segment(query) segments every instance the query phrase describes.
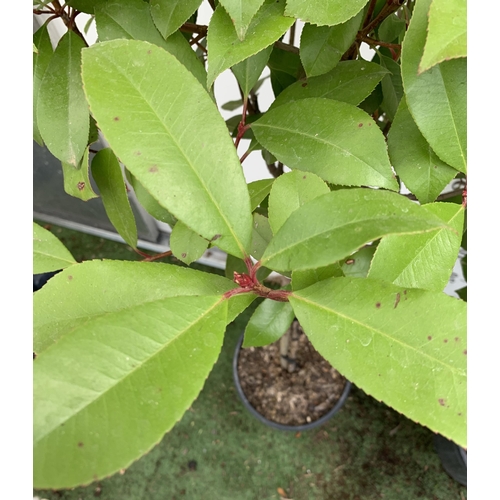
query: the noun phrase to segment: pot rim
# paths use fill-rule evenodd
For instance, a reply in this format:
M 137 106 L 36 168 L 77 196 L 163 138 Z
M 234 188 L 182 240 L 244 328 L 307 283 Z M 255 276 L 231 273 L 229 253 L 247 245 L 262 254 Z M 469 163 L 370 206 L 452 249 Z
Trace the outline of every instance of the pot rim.
M 261 414 L 253 407 L 244 393 L 240 383 L 238 372 L 238 361 L 240 352 L 244 337 L 244 331 L 238 340 L 233 357 L 233 378 L 237 391 L 239 397 L 248 411 L 262 423 L 273 428 L 286 431 L 302 431 L 309 430 L 321 426 L 343 407 L 351 389 L 352 385 L 350 381 L 346 379 L 346 383 L 343 391 L 333 408 L 320 418 L 310 423 L 298 425 L 291 425 L 281 424 L 268 419 Z

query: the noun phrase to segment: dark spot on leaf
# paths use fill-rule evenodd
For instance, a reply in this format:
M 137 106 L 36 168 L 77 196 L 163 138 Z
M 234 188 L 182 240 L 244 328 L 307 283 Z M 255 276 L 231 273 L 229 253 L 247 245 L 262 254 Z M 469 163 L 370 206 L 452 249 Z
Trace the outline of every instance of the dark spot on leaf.
M 347 265 L 351 265 L 355 263 L 355 259 L 349 259 L 345 261 L 346 266 Z
M 158 392 L 162 392 L 162 387 L 159 387 L 158 390 Z
M 78 442 L 78 447 L 83 447 L 84 445 L 84 443 L 82 442 Z
M 448 339 L 444 339 L 443 342 L 446 343 L 448 342 Z
M 134 154 L 135 156 L 139 156 L 143 154 L 142 153 L 141 151 L 135 151 Z
M 459 411 L 458 416 L 462 416 L 462 413 L 460 412 Z
M 467 355 L 467 350 L 464 350 L 463 353 L 465 355 Z
M 459 337 L 455 337 L 454 341 L 455 339 L 455 342 L 459 342 L 460 340 L 460 338 Z
M 151 53 L 152 52 L 150 48 L 147 52 L 148 55 L 151 54 Z
M 427 338 L 429 341 L 432 340 L 432 336 L 429 335 Z
M 306 179 L 308 177 L 305 175 L 304 174 L 303 179 Z
M 400 301 L 400 293 L 398 293 L 397 292 L 395 301 L 394 306 L 394 308 L 396 308 Z
M 197 462 L 195 460 L 191 460 L 188 462 L 188 466 L 189 470 L 194 471 L 196 471 L 197 467 Z
M 33 360 L 36 359 L 37 355 L 34 351 L 33 354 Z
M 85 187 L 85 182 L 79 181 L 81 182 L 78 182 L 77 186 L 78 190 L 82 191 Z
M 378 307 L 378 310 L 381 306 L 381 303 L 379 302 L 378 301 L 375 305 L 377 309 Z
M 68 281 L 70 281 L 74 278 L 73 277 L 72 275 L 68 275 L 67 279 L 68 277 Z
M 403 293 L 405 296 L 407 294 L 407 290 L 404 290 Z
M 438 401 L 441 406 L 445 406 L 445 399 L 443 398 L 439 398 Z
M 210 241 L 214 241 L 220 238 L 221 236 L 221 234 L 217 234 L 213 236 Z
M 308 84 L 307 83 L 303 83 L 302 86 L 302 87 L 306 87 Z
M 369 126 L 373 125 L 369 122 L 368 125 Z
M 187 254 L 185 253 L 183 253 L 181 254 L 182 258 L 186 258 Z
M 156 165 L 152 165 L 154 166 L 150 167 L 149 172 L 153 173 L 158 171 L 158 167 Z
M 359 123 L 358 126 L 359 127 L 361 128 L 363 125 L 363 123 Z

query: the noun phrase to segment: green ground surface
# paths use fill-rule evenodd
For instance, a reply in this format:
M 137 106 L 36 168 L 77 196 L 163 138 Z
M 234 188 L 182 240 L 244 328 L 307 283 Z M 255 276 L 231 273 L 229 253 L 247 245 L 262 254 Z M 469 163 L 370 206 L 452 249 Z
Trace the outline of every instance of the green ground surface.
M 103 500 L 267 500 L 283 498 L 280 493 L 293 500 L 409 500 L 414 499 L 445 500 L 459 500 L 467 498 L 467 489 L 449 477 L 444 471 L 433 447 L 433 432 L 416 424 L 354 387 L 345 405 L 338 414 L 320 428 L 298 434 L 271 429 L 260 423 L 245 410 L 237 395 L 232 378 L 232 359 L 236 343 L 252 313 L 250 308 L 228 326 L 222 352 L 199 397 L 174 428 L 161 442 L 124 472 L 84 487 L 56 492 L 43 490 L 33 492 L 38 498 L 52 500 L 85 500 L 99 498 Z M 51 230 L 63 241 L 78 261 L 100 258 L 141 260 L 131 249 L 118 243 L 52 226 Z M 222 274 L 219 270 L 196 266 L 201 269 Z

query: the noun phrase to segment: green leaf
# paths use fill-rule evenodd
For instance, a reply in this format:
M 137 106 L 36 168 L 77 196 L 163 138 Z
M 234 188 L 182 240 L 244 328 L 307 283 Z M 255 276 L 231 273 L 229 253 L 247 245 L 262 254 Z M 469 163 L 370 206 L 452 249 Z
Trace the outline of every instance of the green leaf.
M 303 66 L 308 77 L 318 76 L 326 73 L 333 69 L 339 62 L 343 54 L 347 51 L 354 41 L 363 18 L 363 12 L 361 11 L 355 16 L 344 23 L 333 26 L 317 26 L 310 24 L 305 24 L 300 39 L 300 56 Z
M 286 51 L 274 45 L 268 62 L 268 66 L 270 70 L 270 76 L 272 89 L 275 97 L 278 97 L 284 89 L 296 82 L 297 80 L 305 75 L 300 58 L 299 54 L 297 53 Z
M 268 195 L 270 192 L 275 179 L 274 178 L 270 179 L 263 179 L 252 182 L 247 185 L 250 197 L 251 211 L 253 212 Z
M 188 265 L 197 260 L 203 255 L 210 242 L 196 233 L 183 223 L 179 221 L 175 225 L 170 236 L 170 245 L 173 255 L 184 263 Z
M 390 57 L 380 54 L 380 64 L 387 69 L 390 73 L 381 80 L 381 84 L 383 95 L 383 99 L 381 106 L 387 115 L 387 116 L 390 121 L 394 120 L 400 101 L 403 96 L 403 90 L 400 65 L 397 63 Z
M 314 174 L 308 173 L 301 171 L 293 171 L 278 177 L 274 183 L 269 198 L 269 222 L 274 234 L 278 231 L 293 212 L 306 203 L 319 196 L 330 192 L 326 183 L 319 177 Z
M 202 64 L 187 41 L 180 32 L 176 32 L 166 40 L 162 36 L 156 28 L 151 16 L 149 4 L 141 0 L 109 0 L 96 8 L 96 25 L 100 42 L 118 39 L 129 39 L 146 41 L 161 47 L 174 56 L 191 72 L 202 85 L 206 86 L 206 72 Z
M 211 87 L 217 76 L 227 69 L 261 51 L 279 39 L 290 27 L 295 19 L 283 16 L 285 0 L 266 0 L 249 25 L 245 38 L 242 42 L 238 37 L 230 17 L 221 5 L 217 7 L 212 16 L 209 24 L 207 40 L 208 48 L 208 67 L 207 88 Z
M 82 81 L 80 72 L 81 60 L 81 50 L 85 47 L 85 43 L 80 37 L 70 30 L 63 35 L 49 63 L 39 88 L 36 116 L 39 130 L 42 138 L 50 152 L 62 162 L 77 167 L 82 159 L 86 148 L 89 135 L 89 113 L 88 106 L 82 86 Z
M 313 172 L 325 180 L 339 185 L 376 186 L 397 191 L 398 185 L 393 175 L 387 152 L 385 138 L 371 117 L 355 106 L 330 99 L 309 98 L 286 103 L 265 113 L 259 120 L 252 124 L 252 129 L 258 141 L 288 167 Z
M 244 40 L 247 31 L 253 18 L 264 2 L 264 0 L 246 0 L 242 2 L 241 0 L 220 0 L 220 3 L 225 9 L 229 15 L 236 31 L 237 36 L 240 40 Z
M 89 162 L 88 160 L 89 152 L 87 148 L 82 159 L 76 168 L 70 164 L 62 162 L 62 167 L 64 183 L 64 191 L 71 196 L 81 199 L 83 202 L 99 196 L 94 191 L 89 176 Z
M 246 327 L 242 347 L 259 347 L 268 345 L 280 339 L 290 326 L 294 318 L 294 313 L 292 307 L 289 302 L 279 302 L 269 299 L 265 299 L 255 310 L 250 319 Z
M 467 56 L 467 4 L 466 0 L 432 0 L 428 16 L 429 18 L 428 33 L 421 61 L 420 60 L 419 72 L 425 71 L 437 64 L 449 59 Z
M 341 0 L 330 0 L 326 2 L 323 0 L 287 0 L 285 15 L 294 17 L 308 23 L 319 25 L 337 25 L 346 22 L 360 12 L 368 0 L 352 0 L 348 2 Z
M 33 274 L 37 274 L 60 270 L 73 264 L 77 263 L 69 251 L 56 236 L 49 231 L 37 224 L 33 222 Z
M 456 175 L 457 171 L 439 159 L 420 132 L 413 119 L 408 109 L 405 98 L 403 96 L 388 135 L 388 150 L 392 165 L 405 185 L 417 198 L 422 203 L 429 203 L 435 200 L 443 190 Z
M 244 96 L 247 97 L 258 81 L 268 61 L 272 50 L 272 46 L 270 46 L 265 49 L 235 65 L 231 69 L 236 78 Z
M 36 47 L 37 51 L 33 53 L 33 139 L 41 146 L 43 146 L 43 140 L 40 134 L 37 123 L 37 110 L 38 96 L 41 82 L 49 64 L 53 54 L 53 50 L 46 23 L 33 34 L 33 43 Z
M 36 293 L 33 300 L 34 312 L 34 351 L 39 354 L 63 338 L 80 325 L 106 315 L 134 309 L 142 304 L 159 301 L 169 297 L 195 295 L 221 295 L 237 286 L 224 277 L 174 265 L 158 263 L 104 260 L 93 260 L 71 266 L 57 274 L 40 290 Z M 251 294 L 241 294 L 232 297 L 229 301 L 228 322 L 232 319 L 251 303 L 255 296 Z
M 355 278 L 334 278 L 293 293 L 289 300 L 302 327 L 316 350 L 348 379 L 368 394 L 392 407 L 407 417 L 454 441 L 466 448 L 466 365 L 466 303 L 441 293 L 405 288 L 376 280 Z
M 389 234 L 398 234 L 427 232 L 433 229 L 447 227 L 440 218 L 430 213 L 403 196 L 387 191 L 357 188 L 334 191 L 316 198 L 298 209 L 291 215 L 272 240 L 261 260 L 262 264 L 276 271 L 311 269 L 328 265 L 348 256 L 364 245 Z
M 156 200 L 173 215 L 206 239 L 215 241 L 222 250 L 243 258 L 251 241 L 251 215 L 248 191 L 236 150 L 223 120 L 211 98 L 198 82 L 174 56 L 147 42 L 127 40 L 116 40 L 97 44 L 85 50 L 83 54 L 83 77 L 90 106 L 102 132 L 118 157 Z M 203 121 L 193 120 L 193 116 L 203 116 Z
M 67 336 L 38 356 L 33 366 L 34 426 L 34 487 L 56 489 L 73 487 L 106 477 L 126 467 L 153 447 L 175 424 L 198 396 L 220 352 L 227 320 L 227 303 L 218 296 L 179 296 L 141 304 L 129 310 L 112 313 L 81 324 Z
M 431 0 L 417 0 L 409 27 L 402 46 L 401 67 L 404 88 L 408 107 L 417 125 L 424 137 L 441 160 L 460 171 L 466 173 L 467 120 L 466 116 L 467 108 L 467 63 L 465 58 L 456 59 L 442 62 L 420 75 L 418 69 L 426 40 L 427 28 L 427 15 Z
M 177 219 L 158 203 L 157 201 L 127 169 L 126 171 L 126 176 L 128 181 L 132 187 L 137 198 L 142 207 L 153 217 L 162 222 L 168 223 L 172 229 L 177 222 Z
M 119 162 L 113 152 L 110 148 L 106 148 L 99 151 L 93 158 L 91 167 L 93 177 L 99 189 L 104 207 L 109 219 L 119 234 L 125 241 L 129 245 L 133 248 L 137 248 L 137 229 L 135 220 L 127 194 L 125 182 Z
M 357 251 L 342 262 L 342 271 L 344 276 L 351 277 L 356 277 L 363 278 L 367 277 L 376 248 L 375 246 L 371 245 Z
M 260 260 L 262 256 L 273 236 L 273 234 L 267 217 L 257 213 L 253 213 L 253 220 L 252 247 L 251 254 L 256 260 Z
M 400 36 L 404 36 L 406 29 L 406 21 L 403 19 L 398 17 L 397 14 L 393 14 L 384 19 L 377 29 L 378 40 L 388 42 L 388 43 L 399 42 L 401 41 Z
M 282 91 L 272 104 L 271 109 L 289 101 L 315 97 L 327 98 L 348 103 L 356 106 L 371 94 L 383 77 L 388 74 L 388 70 L 375 63 L 362 60 L 342 61 L 331 71 L 323 75 L 298 81 L 292 84 Z
M 102 4 L 103 0 L 69 0 L 65 2 L 65 4 L 72 7 L 81 12 L 84 12 L 90 14 L 94 14 L 94 8 Z
M 167 38 L 181 27 L 196 11 L 202 2 L 202 0 L 150 0 L 150 10 L 152 18 L 158 30 L 164 38 Z
M 454 230 L 439 229 L 424 234 L 408 235 L 391 235 L 383 238 L 378 247 L 371 265 L 369 278 L 381 279 L 402 286 L 439 291 L 443 291 L 448 283 L 459 252 L 464 220 L 464 210 L 462 206 L 452 203 L 432 203 L 421 208 L 437 216 Z
M 334 277 L 340 277 L 344 276 L 340 262 L 336 262 L 336 263 L 315 269 L 301 270 L 294 270 L 292 273 L 292 290 L 299 290 L 310 286 L 320 281 Z

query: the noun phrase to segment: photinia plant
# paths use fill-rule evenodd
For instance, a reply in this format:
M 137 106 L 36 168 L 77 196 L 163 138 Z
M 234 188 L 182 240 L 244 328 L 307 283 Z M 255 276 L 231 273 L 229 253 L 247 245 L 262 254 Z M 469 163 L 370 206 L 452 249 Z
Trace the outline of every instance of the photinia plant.
M 466 0 L 308 0 L 209 1 L 213 11 L 208 26 L 196 20 L 201 0 L 70 0 L 33 3 L 35 15 L 48 14 L 47 22 L 34 34 L 33 138 L 61 161 L 66 193 L 85 201 L 97 196 L 90 181 L 91 172 L 111 222 L 126 243 L 137 250 L 137 229 L 127 192 L 132 190 L 149 214 L 172 225 L 171 253 L 189 265 L 213 245 L 227 253 L 227 278 L 189 268 L 154 262 L 159 256 L 145 256 L 145 262 L 94 260 L 77 263 L 58 239 L 34 223 L 34 273 L 63 269 L 34 295 L 34 487 L 60 489 L 89 483 L 121 470 L 152 448 L 194 402 L 220 353 L 226 326 L 257 297 L 263 298 L 247 326 L 244 346 L 261 346 L 279 339 L 296 316 L 314 347 L 351 382 L 404 415 L 466 447 L 466 302 L 443 293 L 465 238 L 466 175 Z M 216 104 L 212 84 L 228 68 L 234 75 L 242 101 Z M 247 183 L 241 165 L 252 151 L 259 151 L 272 176 Z M 74 21 L 83 11 L 95 22 L 99 41 L 90 45 Z M 275 99 L 265 112 L 259 102 L 266 67 Z M 263 280 L 272 270 L 291 279 L 290 286 L 270 289 Z M 68 28 L 53 50 L 48 28 L 58 18 Z M 217 104 L 242 111 L 225 122 Z M 110 146 L 98 151 L 92 148 L 100 134 Z M 239 158 L 237 148 L 243 139 L 250 139 L 248 150 Z

